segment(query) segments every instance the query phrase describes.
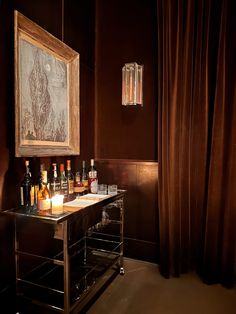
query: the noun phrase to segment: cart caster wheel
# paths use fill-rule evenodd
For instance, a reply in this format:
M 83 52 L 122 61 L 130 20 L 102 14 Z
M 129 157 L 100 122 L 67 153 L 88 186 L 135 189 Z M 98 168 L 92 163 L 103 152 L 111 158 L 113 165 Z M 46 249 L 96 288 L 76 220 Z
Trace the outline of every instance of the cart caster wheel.
M 120 269 L 120 275 L 124 275 L 125 273 L 124 268 L 122 266 Z

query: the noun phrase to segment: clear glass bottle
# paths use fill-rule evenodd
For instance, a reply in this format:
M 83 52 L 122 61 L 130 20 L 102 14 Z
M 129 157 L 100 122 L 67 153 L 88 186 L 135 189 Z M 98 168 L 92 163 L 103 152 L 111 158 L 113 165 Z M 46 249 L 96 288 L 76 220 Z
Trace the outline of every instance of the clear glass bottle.
M 71 197 L 74 193 L 74 176 L 71 170 L 71 160 L 67 160 L 67 164 L 66 175 L 68 183 L 68 196 Z
M 88 175 L 86 167 L 86 163 L 84 159 L 82 162 L 82 165 L 81 180 L 85 190 L 84 189 L 84 193 L 88 193 L 89 189 L 88 182 Z
M 51 196 L 53 196 L 57 194 L 60 194 L 60 182 L 57 171 L 57 165 L 58 164 L 54 163 L 52 165 L 53 169 L 52 167 L 52 175 L 50 181 L 50 190 Z
M 22 206 L 27 207 L 33 206 L 32 193 L 33 192 L 32 189 L 33 187 L 31 175 L 29 165 L 29 160 L 26 160 L 25 163 L 25 170 L 24 177 L 21 183 L 20 189 L 21 203 Z
M 97 171 L 94 164 L 94 159 L 91 159 L 90 161 L 90 165 L 88 175 L 89 189 L 90 193 L 97 194 L 98 190 L 98 180 Z
M 65 170 L 64 165 L 62 162 L 60 165 L 60 178 L 59 176 L 60 182 L 60 194 L 64 195 L 64 201 L 67 201 L 68 197 L 68 183 L 67 178 L 65 174 Z
M 48 187 L 47 172 L 48 171 L 44 170 L 42 172 L 42 183 L 40 188 L 38 192 L 38 198 L 37 196 L 38 201 L 37 203 L 37 207 L 39 211 L 44 212 L 49 211 L 51 207 L 50 193 Z

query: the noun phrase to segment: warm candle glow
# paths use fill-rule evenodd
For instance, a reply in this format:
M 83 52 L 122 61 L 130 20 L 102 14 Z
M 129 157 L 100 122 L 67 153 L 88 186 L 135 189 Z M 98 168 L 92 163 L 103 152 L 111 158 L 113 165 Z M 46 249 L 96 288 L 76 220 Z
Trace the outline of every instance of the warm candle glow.
M 59 214 L 63 213 L 63 200 L 64 196 L 62 195 L 56 195 L 52 197 L 51 202 L 51 206 L 52 204 L 51 208 L 52 214 Z

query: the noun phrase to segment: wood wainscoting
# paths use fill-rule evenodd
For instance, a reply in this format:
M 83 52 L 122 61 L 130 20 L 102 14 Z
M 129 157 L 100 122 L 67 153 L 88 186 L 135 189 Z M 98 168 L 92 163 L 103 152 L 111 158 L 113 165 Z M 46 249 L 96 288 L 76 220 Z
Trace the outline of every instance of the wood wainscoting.
M 99 183 L 110 184 L 117 184 L 119 188 L 128 190 L 125 202 L 124 245 L 124 256 L 157 263 L 159 262 L 159 230 L 158 207 L 158 193 L 157 189 L 158 179 L 158 162 L 141 161 L 105 159 L 97 159 L 95 160 L 98 173 Z

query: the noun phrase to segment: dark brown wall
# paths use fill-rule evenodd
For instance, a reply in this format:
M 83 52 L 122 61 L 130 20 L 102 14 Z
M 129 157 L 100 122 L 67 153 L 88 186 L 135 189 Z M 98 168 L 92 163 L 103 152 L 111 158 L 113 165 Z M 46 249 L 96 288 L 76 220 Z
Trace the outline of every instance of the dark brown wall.
M 124 188 L 128 190 L 126 201 L 125 218 L 125 255 L 151 261 L 157 261 L 158 257 L 157 170 L 157 120 L 156 89 L 156 5 L 154 0 L 131 1 L 79 0 L 65 0 L 64 23 L 64 42 L 80 53 L 80 89 L 81 155 L 72 158 L 72 168 L 76 169 L 81 166 L 81 160 L 96 157 L 96 163 L 99 173 L 99 183 L 117 183 L 120 188 Z M 19 184 L 24 172 L 24 158 L 14 158 L 14 76 L 13 13 L 15 8 L 29 18 L 60 39 L 62 35 L 62 0 L 43 0 L 39 1 L 23 0 L 10 1 L 6 0 L 0 0 L 0 123 L 1 127 L 0 148 L 0 211 L 19 205 Z M 129 108 L 121 106 L 121 70 L 124 63 L 133 61 L 144 64 L 144 107 L 133 107 Z M 0 299 L 2 289 L 7 289 L 14 281 L 13 234 L 13 224 L 4 216 L 0 214 Z M 48 170 L 52 162 L 64 161 L 67 157 L 50 157 L 46 158 L 30 158 L 32 172 L 38 172 L 40 162 L 45 163 Z M 95 47 L 95 28 L 96 30 L 96 50 Z M 94 101 L 96 89 L 96 103 Z
M 1 127 L 0 146 L 0 211 L 19 205 L 19 185 L 23 175 L 25 158 L 14 158 L 14 36 L 14 8 L 58 38 L 62 40 L 62 0 L 40 0 L 35 1 L 27 0 L 18 0 L 12 1 L 4 0 L 0 0 L 0 110 L 0 123 Z M 95 29 L 95 4 L 94 0 L 79 1 L 73 0 L 65 0 L 64 17 L 64 42 L 75 50 L 80 53 L 80 109 L 81 131 L 81 156 L 71 158 L 73 169 L 81 166 L 81 159 L 87 159 L 94 157 L 94 63 Z M 4 299 L 4 291 L 8 291 L 14 282 L 13 231 L 13 224 L 4 215 L 0 215 L 0 300 Z M 64 161 L 66 157 L 30 158 L 30 163 L 33 173 L 38 171 L 40 162 L 44 162 L 48 170 L 53 161 Z
M 158 262 L 158 225 L 157 192 L 158 167 L 157 160 L 157 134 L 156 73 L 157 53 L 156 0 L 128 1 L 123 0 L 109 1 L 101 0 L 96 2 L 96 52 L 95 83 L 96 89 L 95 142 L 96 162 L 99 173 L 99 183 L 117 183 L 120 188 L 124 188 L 128 191 L 126 199 L 124 236 L 125 240 L 124 251 L 126 256 Z M 134 61 L 144 65 L 144 107 L 126 107 L 121 105 L 122 66 L 126 63 Z
M 125 160 L 96 160 L 96 164 L 98 169 L 100 183 L 114 184 L 118 184 L 119 188 L 127 190 L 127 194 L 125 198 L 124 223 L 124 255 L 128 257 L 135 258 L 152 262 L 158 262 L 158 215 L 157 192 L 158 163 L 154 162 L 131 161 Z
M 157 116 L 156 93 L 156 74 L 157 52 L 156 46 L 157 38 L 156 15 L 156 1 L 152 0 L 143 0 L 139 1 L 131 0 L 127 1 L 123 0 L 108 1 L 102 0 L 96 2 L 96 119 L 96 158 L 114 159 L 157 160 Z M 122 68 L 124 63 L 135 62 L 144 65 L 144 106 L 131 107 L 121 106 L 121 100 Z

